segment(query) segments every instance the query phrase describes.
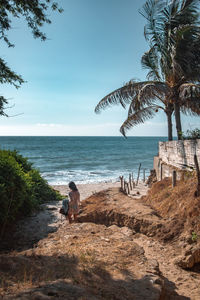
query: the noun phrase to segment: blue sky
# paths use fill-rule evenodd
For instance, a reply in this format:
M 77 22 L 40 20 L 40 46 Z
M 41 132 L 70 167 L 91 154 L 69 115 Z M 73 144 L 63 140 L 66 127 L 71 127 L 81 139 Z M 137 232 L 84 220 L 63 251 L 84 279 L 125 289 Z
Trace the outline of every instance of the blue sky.
M 45 42 L 35 40 L 22 20 L 14 21 L 13 28 L 9 33 L 10 40 L 15 43 L 15 48 L 7 48 L 6 44 L 1 44 L 1 57 L 8 62 L 8 65 L 25 79 L 26 83 L 18 90 L 11 86 L 1 85 L 1 94 L 9 99 L 9 104 L 14 107 L 5 111 L 12 117 L 6 118 L 1 116 L 0 123 L 0 135 L 62 135 L 66 136 L 81 135 L 120 136 L 119 128 L 128 113 L 120 107 L 114 106 L 97 115 L 94 112 L 94 108 L 103 97 L 133 78 L 145 80 L 146 71 L 142 70 L 140 63 L 141 56 L 149 48 L 143 36 L 145 20 L 138 11 L 146 1 L 138 0 L 61 0 L 60 3 L 64 10 L 63 14 L 51 13 L 52 24 L 43 28 L 49 39 Z M 157 117 L 130 130 L 128 135 L 139 136 L 167 136 L 167 125 L 165 116 L 159 113 Z M 197 118 L 183 118 L 183 130 L 196 128 L 199 122 Z

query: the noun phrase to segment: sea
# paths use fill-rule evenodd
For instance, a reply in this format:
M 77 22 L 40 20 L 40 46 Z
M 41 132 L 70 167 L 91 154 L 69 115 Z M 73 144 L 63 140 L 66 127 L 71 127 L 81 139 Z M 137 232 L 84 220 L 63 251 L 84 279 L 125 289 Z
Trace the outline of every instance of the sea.
M 0 136 L 0 148 L 3 149 L 17 150 L 22 155 L 26 157 L 33 165 L 33 167 L 39 170 L 43 178 L 47 180 L 50 185 L 59 185 L 68 184 L 69 181 L 73 181 L 78 184 L 85 183 L 112 182 L 119 181 L 119 176 L 123 176 L 128 179 L 129 174 L 133 174 L 133 178 L 137 179 L 139 167 L 141 163 L 140 174 L 140 180 L 143 180 L 145 173 L 145 178 L 149 175 L 150 171 L 153 167 L 153 157 L 158 154 L 158 141 L 167 141 L 167 137 L 130 137 L 126 138 L 122 137 L 84 137 L 52 136 L 8 136 Z

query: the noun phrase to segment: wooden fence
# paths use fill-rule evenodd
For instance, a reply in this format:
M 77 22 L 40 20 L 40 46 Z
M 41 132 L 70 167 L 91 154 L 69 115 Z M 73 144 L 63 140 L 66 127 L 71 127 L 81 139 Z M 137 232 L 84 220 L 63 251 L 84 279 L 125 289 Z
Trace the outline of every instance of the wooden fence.
M 138 172 L 136 182 L 133 177 L 133 173 L 130 173 L 129 176 L 128 180 L 125 180 L 124 176 L 120 176 L 119 179 L 120 177 L 121 187 L 121 191 L 127 195 L 129 195 L 131 190 L 133 190 L 138 184 L 140 176 L 141 168 L 141 163 L 140 163 L 138 168 Z M 146 180 L 146 170 L 144 167 L 143 172 L 143 182 L 147 181 Z

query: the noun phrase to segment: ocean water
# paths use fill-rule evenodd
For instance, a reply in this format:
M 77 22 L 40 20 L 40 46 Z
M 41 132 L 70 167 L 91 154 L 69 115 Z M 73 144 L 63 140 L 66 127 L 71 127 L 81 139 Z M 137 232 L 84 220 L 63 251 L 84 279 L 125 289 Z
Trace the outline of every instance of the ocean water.
M 51 184 L 66 184 L 70 181 L 74 181 L 77 183 L 86 183 L 115 181 L 119 181 L 119 176 L 123 176 L 128 179 L 129 173 L 133 173 L 135 179 L 137 176 L 139 164 L 141 163 L 141 181 L 143 178 L 143 170 L 145 169 L 146 177 L 153 167 L 153 158 L 158 152 L 158 142 L 168 140 L 164 137 L 129 137 L 126 139 L 122 137 L 0 137 L 0 149 L 18 150 L 19 153 L 26 157 L 32 162 L 34 167 L 38 169 L 43 177 Z

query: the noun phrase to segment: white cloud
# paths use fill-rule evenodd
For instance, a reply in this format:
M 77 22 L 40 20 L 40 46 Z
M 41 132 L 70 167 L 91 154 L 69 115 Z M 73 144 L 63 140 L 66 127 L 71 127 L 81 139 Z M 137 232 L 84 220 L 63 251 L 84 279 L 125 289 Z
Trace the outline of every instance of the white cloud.
M 62 124 L 56 124 L 52 123 L 48 124 L 42 123 L 37 123 L 36 126 L 39 127 L 52 127 L 59 128 L 63 126 Z
M 38 124 L 28 125 L 4 126 L 0 126 L 0 135 L 3 136 L 60 136 L 89 136 L 120 135 L 119 130 L 120 124 L 114 123 L 110 123 L 90 125 L 72 125 L 48 123 L 36 123 Z
M 39 123 L 31 125 L 27 124 L 28 125 L 12 125 L 6 126 L 0 125 L 0 135 L 3 136 L 120 136 L 119 128 L 121 124 L 119 123 L 105 123 L 86 125 L 73 125 L 54 123 Z M 150 122 L 145 123 L 137 126 L 129 131 L 128 134 L 130 136 L 167 136 L 167 126 L 166 122 L 160 122 L 156 123 Z

